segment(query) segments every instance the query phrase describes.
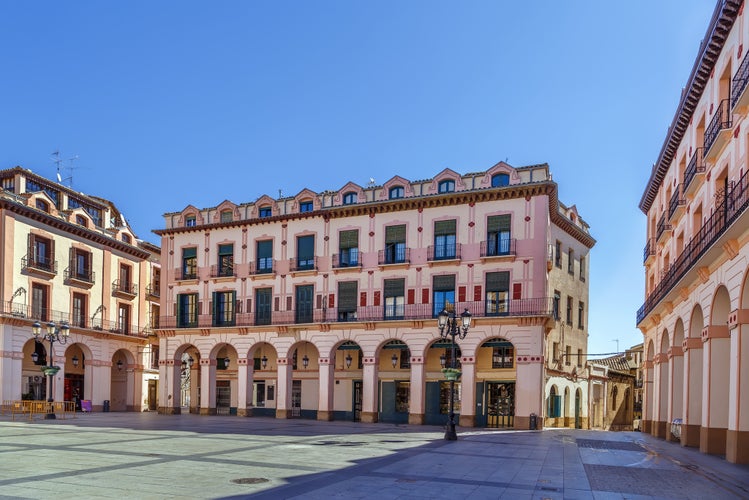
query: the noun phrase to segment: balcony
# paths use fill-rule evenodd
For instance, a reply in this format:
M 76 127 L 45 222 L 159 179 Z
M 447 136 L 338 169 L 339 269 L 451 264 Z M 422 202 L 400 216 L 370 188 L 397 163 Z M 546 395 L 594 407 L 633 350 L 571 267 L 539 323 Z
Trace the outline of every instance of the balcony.
M 686 204 L 685 199 L 682 194 L 682 184 L 679 184 L 671 197 L 669 204 L 668 217 L 670 222 L 678 219 L 683 213 Z
M 672 226 L 668 222 L 666 219 L 666 213 L 663 213 L 660 218 L 657 226 L 656 235 L 656 241 L 660 242 L 671 234 L 672 230 Z
M 258 275 L 271 275 L 275 274 L 276 265 L 276 261 L 271 259 L 261 259 L 257 261 L 249 263 L 249 273 L 251 276 Z
M 127 281 L 122 281 L 119 279 L 112 281 L 112 294 L 119 297 L 129 299 L 135 298 L 138 294 L 138 288 L 137 284 Z
M 68 312 L 42 308 L 36 308 L 30 305 L 7 302 L 3 302 L 0 311 L 0 316 L 26 320 L 29 326 L 35 321 L 45 322 L 52 321 L 58 324 L 66 323 L 74 330 L 87 330 L 91 333 L 107 332 L 122 335 L 140 337 L 146 336 L 137 324 L 126 324 L 114 321 L 104 320 L 98 317 L 90 318 L 86 315 L 76 316 Z
M 212 265 L 210 269 L 210 278 L 232 277 L 236 276 L 233 264 L 232 266 L 226 265 L 222 266 L 216 265 Z
M 704 148 L 697 148 L 688 165 L 684 175 L 683 189 L 685 196 L 690 196 L 695 193 L 698 187 L 698 183 L 692 181 L 696 179 L 701 179 L 704 175 L 706 169 L 703 156 Z
M 380 250 L 378 253 L 378 265 L 385 265 L 410 264 L 410 248 L 400 247 L 392 247 L 386 250 Z
M 700 230 L 689 242 L 647 298 L 645 302 L 637 312 L 636 320 L 639 325 L 644 319 L 667 295 L 676 285 L 718 241 L 745 212 L 749 204 L 749 172 L 745 172 L 739 181 L 728 192 L 719 205 L 703 225 Z M 745 224 L 739 228 L 747 227 Z
M 160 284 L 159 282 L 155 282 L 147 285 L 146 290 L 146 294 L 148 297 L 152 297 L 158 299 L 160 296 Z
M 73 267 L 69 267 L 64 270 L 64 279 L 66 283 L 80 286 L 88 288 L 92 286 L 95 282 L 95 273 L 90 269 L 86 269 Z
M 480 247 L 480 258 L 505 257 L 514 257 L 516 254 L 516 239 L 512 238 L 513 239 L 490 240 L 481 242 Z
M 175 316 L 161 316 L 159 323 L 162 328 L 203 328 L 229 326 L 240 327 L 263 326 L 267 325 L 284 326 L 315 323 L 322 324 L 365 322 L 425 320 L 436 320 L 432 304 L 409 304 L 395 307 L 377 306 L 356 307 L 356 309 L 318 308 L 299 310 L 272 311 L 268 310 L 236 314 L 232 325 L 217 325 L 212 314 L 201 315 L 178 322 Z M 467 308 L 471 313 L 474 320 L 493 317 L 552 317 L 552 299 L 547 297 L 527 299 L 508 300 L 503 303 L 501 310 L 493 309 L 483 301 L 456 303 L 456 310 L 462 311 Z
M 358 253 L 356 255 L 348 254 L 334 254 L 332 257 L 332 267 L 339 270 L 342 269 L 361 269 L 361 262 Z
M 441 245 L 430 245 L 427 249 L 427 259 L 429 262 L 442 261 L 452 261 L 461 259 L 461 246 L 460 242 L 455 244 Z
M 705 161 L 715 160 L 718 156 L 732 135 L 730 131 L 732 127 L 732 116 L 730 106 L 729 99 L 723 99 L 719 104 L 713 118 L 705 131 L 704 142 L 704 151 Z
M 731 105 L 732 109 L 749 105 L 749 93 L 745 92 L 749 78 L 749 53 L 748 51 L 732 80 L 731 87 Z
M 648 239 L 643 253 L 644 265 L 648 264 L 656 254 L 656 248 L 655 239 L 651 238 Z
M 316 257 L 306 259 L 301 259 L 297 258 L 291 259 L 290 258 L 289 265 L 290 272 L 318 271 L 318 258 Z
M 38 274 L 47 277 L 51 277 L 56 275 L 58 271 L 58 262 L 45 257 L 38 257 L 25 255 L 22 259 L 21 266 L 23 271 L 29 273 L 29 272 Z
M 197 268 L 189 269 L 175 268 L 175 281 L 190 280 L 197 280 L 198 276 Z

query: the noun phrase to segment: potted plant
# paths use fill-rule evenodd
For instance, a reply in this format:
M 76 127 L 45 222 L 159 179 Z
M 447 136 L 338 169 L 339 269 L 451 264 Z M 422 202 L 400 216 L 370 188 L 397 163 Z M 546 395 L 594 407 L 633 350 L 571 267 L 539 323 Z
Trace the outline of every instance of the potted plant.
M 443 367 L 442 372 L 444 375 L 446 380 L 451 381 L 457 381 L 460 377 L 462 373 L 460 369 L 454 368 L 444 368 Z

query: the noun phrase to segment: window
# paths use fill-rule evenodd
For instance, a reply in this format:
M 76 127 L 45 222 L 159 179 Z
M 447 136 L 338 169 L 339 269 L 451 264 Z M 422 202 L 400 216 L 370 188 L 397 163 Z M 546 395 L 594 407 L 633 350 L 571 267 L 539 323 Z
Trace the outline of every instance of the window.
M 191 294 L 178 294 L 177 309 L 177 327 L 184 328 L 197 326 L 198 322 L 198 293 L 193 293 Z
M 15 188 L 14 177 L 10 177 L 8 178 L 3 178 L 2 181 L 2 189 L 6 191 L 13 192 L 15 191 Z
M 566 347 L 565 345 L 565 358 L 564 363 L 567 367 L 571 365 L 571 346 L 567 345 Z
M 101 210 L 90 206 L 84 206 L 83 208 L 89 215 L 94 222 L 97 227 L 101 227 Z
M 552 347 L 552 361 L 556 362 L 559 358 L 559 343 L 557 342 L 553 342 Z
M 131 281 L 132 270 L 130 266 L 125 264 L 120 264 L 119 275 L 119 285 L 121 290 L 128 292 L 130 292 L 132 288 L 132 279 Z
M 299 211 L 302 213 L 308 212 L 312 212 L 314 208 L 313 203 L 312 201 L 301 201 L 299 207 Z
M 32 302 L 32 318 L 41 322 L 45 322 L 49 320 L 48 308 L 49 290 L 48 286 L 38 283 L 32 283 L 32 294 L 31 298 Z
M 235 323 L 235 315 L 236 291 L 224 291 L 222 292 L 213 292 L 213 326 L 233 326 Z
M 261 408 L 265 407 L 265 381 L 254 381 L 253 384 L 253 397 L 252 406 L 256 407 Z M 260 369 L 259 364 L 256 369 Z M 260 358 L 255 359 L 259 362 Z
M 296 300 L 295 320 L 296 324 L 313 323 L 313 309 L 314 285 L 298 285 L 295 290 Z
M 513 368 L 514 364 L 514 349 L 512 345 L 505 346 L 497 346 L 493 347 L 492 360 L 492 369 L 498 369 Z
M 189 248 L 184 248 L 182 251 L 182 279 L 197 279 L 197 247 L 191 247 Z
M 570 275 L 574 275 L 574 253 L 571 247 L 568 251 L 568 272 Z
M 580 281 L 585 282 L 586 278 L 585 265 L 585 257 L 581 256 L 579 260 L 579 277 Z
M 384 302 L 385 304 L 384 319 L 401 319 L 404 317 L 405 299 L 405 279 L 392 279 L 388 280 L 384 280 Z
M 131 333 L 130 328 L 130 304 L 119 304 L 118 308 L 117 327 L 117 331 L 122 334 L 127 334 Z
M 81 225 L 79 226 L 87 227 L 88 222 L 86 218 L 83 216 L 79 214 L 77 215 L 76 216 L 76 224 Z
M 456 219 L 443 221 L 436 221 L 434 225 L 434 251 L 433 256 L 434 260 L 454 259 L 456 256 Z
M 437 317 L 439 313 L 446 309 L 454 309 L 455 303 L 455 275 L 442 275 L 433 277 L 433 317 Z
M 256 306 L 255 311 L 255 325 L 271 325 L 272 305 L 271 307 L 272 299 L 272 288 L 259 288 L 255 290 L 255 302 Z
M 553 316 L 555 320 L 560 320 L 560 301 L 561 297 L 559 291 L 555 290 L 554 292 L 553 303 Z
M 297 266 L 296 270 L 305 270 L 314 269 L 315 265 L 314 246 L 314 242 L 315 238 L 314 235 L 303 236 L 297 237 Z
M 410 381 L 395 381 L 395 395 L 396 399 L 395 406 L 395 411 L 401 413 L 409 413 Z
M 258 274 L 273 273 L 273 240 L 263 240 L 257 242 L 257 262 L 256 271 Z
M 48 203 L 44 200 L 37 198 L 36 201 L 36 208 L 45 212 L 49 212 L 50 208 Z
M 272 208 L 269 206 L 263 206 L 259 208 L 259 212 L 258 214 L 260 218 L 264 218 L 271 217 L 272 215 Z
M 491 181 L 491 187 L 503 187 L 509 185 L 509 175 L 505 173 L 500 173 L 492 176 Z
M 185 227 L 195 227 L 196 225 L 196 217 L 193 215 L 189 215 L 185 217 Z
M 357 202 L 358 198 L 357 193 L 353 192 L 348 192 L 343 195 L 343 204 L 346 205 L 354 204 Z
M 445 180 L 438 183 L 438 191 L 439 193 L 443 193 L 454 192 L 455 190 L 455 181 L 451 180 Z
M 131 237 L 127 234 L 123 233 L 121 236 L 121 240 L 125 243 L 127 244 L 131 244 L 132 242 L 132 241 Z
M 566 320 L 567 324 L 571 326 L 573 324 L 572 317 L 572 309 L 573 299 L 571 296 L 567 296 L 566 315 Z
M 350 281 L 346 282 L 338 282 L 338 321 L 355 321 L 357 317 L 358 281 Z
M 406 239 L 406 225 L 399 225 L 395 226 L 386 226 L 384 264 L 404 263 L 406 260 L 406 247 L 405 243 Z
M 91 253 L 81 249 L 71 248 L 70 251 L 69 274 L 69 278 L 89 282 L 93 282 L 93 276 L 91 260 Z
M 449 414 L 450 392 L 450 382 L 444 381 L 440 381 L 440 413 L 445 415 Z M 453 400 L 453 409 L 455 413 L 460 413 L 461 403 L 461 390 L 462 384 L 454 383 Z
M 56 272 L 56 266 L 54 260 L 54 241 L 34 234 L 29 234 L 28 239 L 28 244 L 27 265 L 30 267 L 50 272 Z
M 222 244 L 218 246 L 218 271 L 217 275 L 220 277 L 230 276 L 234 276 L 233 261 L 233 244 Z
M 556 267 L 561 268 L 562 263 L 561 246 L 561 242 L 557 240 L 556 242 L 555 249 L 555 263 Z
M 233 218 L 233 215 L 231 210 L 222 210 L 220 214 L 220 221 L 221 223 L 225 223 L 232 222 Z
M 577 349 L 577 367 L 580 368 L 583 366 L 583 358 L 582 349 Z
M 507 255 L 511 253 L 511 215 L 488 216 L 487 220 L 487 247 L 486 252 L 487 256 L 492 256 Z
M 359 266 L 358 256 L 359 252 L 358 247 L 358 230 L 348 230 L 339 232 L 339 256 L 338 263 L 339 267 Z
M 86 323 L 87 314 L 86 310 L 87 296 L 80 293 L 73 293 L 72 302 L 72 326 L 84 328 L 88 325 Z
M 578 303 L 578 329 L 583 329 L 584 327 L 584 304 L 581 300 Z
M 389 199 L 396 199 L 403 198 L 404 196 L 404 188 L 401 186 L 398 186 L 390 188 L 389 193 Z
M 487 316 L 505 315 L 509 314 L 509 270 L 502 272 L 491 272 L 486 274 L 486 312 Z

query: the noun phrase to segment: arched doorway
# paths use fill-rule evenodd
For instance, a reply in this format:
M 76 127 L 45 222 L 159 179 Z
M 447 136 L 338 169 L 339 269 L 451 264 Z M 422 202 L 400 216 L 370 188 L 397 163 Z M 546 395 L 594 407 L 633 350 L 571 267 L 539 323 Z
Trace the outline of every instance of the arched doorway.
M 476 415 L 477 425 L 492 428 L 505 428 L 514 427 L 515 403 L 515 385 L 516 379 L 515 352 L 514 345 L 505 338 L 497 337 L 484 340 L 477 350 L 476 359 L 477 386 L 476 403 Z
M 190 344 L 179 347 L 175 353 L 175 359 L 174 368 L 176 388 L 174 405 L 180 408 L 179 413 L 199 413 L 200 409 L 201 383 L 201 358 L 200 353 L 196 347 Z
M 276 415 L 277 395 L 277 377 L 278 357 L 275 349 L 271 344 L 264 342 L 260 342 L 254 347 L 252 353 L 252 362 L 253 366 L 252 377 L 251 400 L 252 416 L 265 416 L 272 417 Z
M 681 418 L 683 422 L 685 421 L 684 408 L 684 357 L 682 348 L 684 341 L 684 323 L 680 317 L 676 323 L 674 330 L 674 334 L 670 364 L 670 370 L 671 386 L 670 390 L 671 410 L 669 421 L 672 421 L 677 418 Z M 667 436 L 672 437 L 669 431 Z
M 684 344 L 685 350 L 685 374 L 687 378 L 684 391 L 686 420 L 681 429 L 681 442 L 682 446 L 698 447 L 700 443 L 700 430 L 702 418 L 703 365 L 703 344 L 701 338 L 704 321 L 702 309 L 699 305 L 695 305 L 690 316 L 689 329 L 689 335 Z
M 214 413 L 218 415 L 236 415 L 238 406 L 238 385 L 237 381 L 238 367 L 238 356 L 235 348 L 228 344 L 220 344 L 213 348 L 211 355 L 211 359 L 215 359 L 215 364 L 211 363 L 211 369 L 215 369 L 215 377 L 210 377 L 213 381 L 215 394 L 215 401 L 212 401 L 212 406 L 209 413 Z
M 580 388 L 577 388 L 575 392 L 575 416 L 574 427 L 577 429 L 583 429 L 582 418 L 582 392 Z
M 289 392 L 284 401 L 288 404 L 288 417 L 294 418 L 317 419 L 317 414 L 319 398 L 319 354 L 316 346 L 310 342 L 303 341 L 290 348 L 291 356 L 287 358 L 287 362 L 291 367 L 290 383 L 284 388 Z
M 134 396 L 134 369 L 135 359 L 131 352 L 125 349 L 119 349 L 114 354 L 112 358 L 109 406 L 105 401 L 105 411 L 132 411 L 135 405 Z
M 25 343 L 22 350 L 23 354 L 22 362 L 21 393 L 21 398 L 25 400 L 34 400 L 41 401 L 47 399 L 47 380 L 42 371 L 42 367 L 47 366 L 47 350 L 43 343 L 37 342 L 32 338 Z
M 362 408 L 363 388 L 362 372 L 363 368 L 363 359 L 361 347 L 355 341 L 345 341 L 338 346 L 335 351 L 335 383 L 333 391 L 333 420 L 339 420 L 360 421 Z
M 391 423 L 407 423 L 409 419 L 411 396 L 410 351 L 407 345 L 401 340 L 390 340 L 380 347 L 378 356 L 379 362 L 378 368 L 380 387 L 380 404 L 379 421 Z M 439 419 L 439 394 L 433 394 L 435 388 L 439 390 L 434 381 L 427 381 L 426 385 L 425 406 L 425 423 L 435 423 L 434 419 Z M 431 365 L 433 372 L 440 363 L 439 355 L 435 352 L 427 352 L 427 371 Z M 444 420 L 437 425 L 445 424 Z
M 703 361 L 706 375 L 706 383 L 703 387 L 703 401 L 708 401 L 707 415 L 703 415 L 702 425 L 700 435 L 700 451 L 707 453 L 720 455 L 725 454 L 728 423 L 728 404 L 730 377 L 730 338 L 728 328 L 728 319 L 730 311 L 730 299 L 728 290 L 722 286 L 717 289 L 714 297 L 710 315 L 710 323 L 705 336 L 703 332 L 704 357 Z
M 91 400 L 93 395 L 92 392 L 91 377 L 86 377 L 92 373 L 92 367 L 87 364 L 87 360 L 90 359 L 90 351 L 84 344 L 76 343 L 67 347 L 65 354 L 64 395 L 65 401 L 75 401 L 77 410 L 82 410 L 82 401 L 87 401 L 92 404 Z M 96 401 L 97 409 L 100 402 L 103 406 L 103 401 Z M 91 410 L 87 402 L 87 410 Z
M 658 393 L 657 398 L 658 403 L 657 408 L 657 412 L 654 416 L 656 428 L 655 436 L 665 438 L 669 428 L 669 405 L 670 383 L 669 376 L 670 372 L 668 359 L 669 339 L 669 334 L 667 330 L 663 330 L 661 338 L 658 360 L 658 380 L 657 389 Z

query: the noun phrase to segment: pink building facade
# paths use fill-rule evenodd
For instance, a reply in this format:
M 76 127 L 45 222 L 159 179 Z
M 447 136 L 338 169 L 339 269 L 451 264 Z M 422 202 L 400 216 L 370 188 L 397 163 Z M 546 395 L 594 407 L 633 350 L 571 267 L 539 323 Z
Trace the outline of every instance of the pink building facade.
M 647 216 L 647 235 L 644 257 L 646 283 L 645 302 L 637 313 L 637 324 L 644 336 L 644 379 L 643 430 L 665 439 L 679 440 L 682 445 L 698 447 L 705 453 L 724 455 L 731 462 L 749 463 L 749 322 L 749 176 L 749 130 L 745 122 L 749 108 L 749 57 L 746 51 L 749 29 L 743 1 L 718 2 L 659 157 L 639 206 Z M 672 431 L 674 424 L 679 426 L 677 433 Z
M 442 309 L 473 314 L 467 338 L 458 341 L 457 362 L 462 372 L 455 402 L 461 426 L 530 428 L 532 420 L 541 428 L 545 410 L 546 337 L 554 327 L 554 301 L 550 291 L 551 241 L 561 233 L 588 248 L 594 244 L 585 224 L 557 202 L 557 186 L 550 178 L 547 164 L 516 168 L 501 162 L 485 172 L 461 175 L 447 168 L 432 179 L 412 182 L 396 176 L 382 185 L 362 187 L 351 182 L 337 190 L 317 193 L 305 189 L 294 197 L 276 199 L 266 196 L 240 206 L 227 200 L 216 207 L 201 209 L 189 206 L 180 212 L 165 214 L 165 228 L 155 232 L 162 237 L 162 317 L 160 323 L 160 412 L 171 414 L 190 412 L 345 420 L 445 424 L 450 396 L 441 368 L 452 363 L 450 346 L 439 339 L 436 316 Z

